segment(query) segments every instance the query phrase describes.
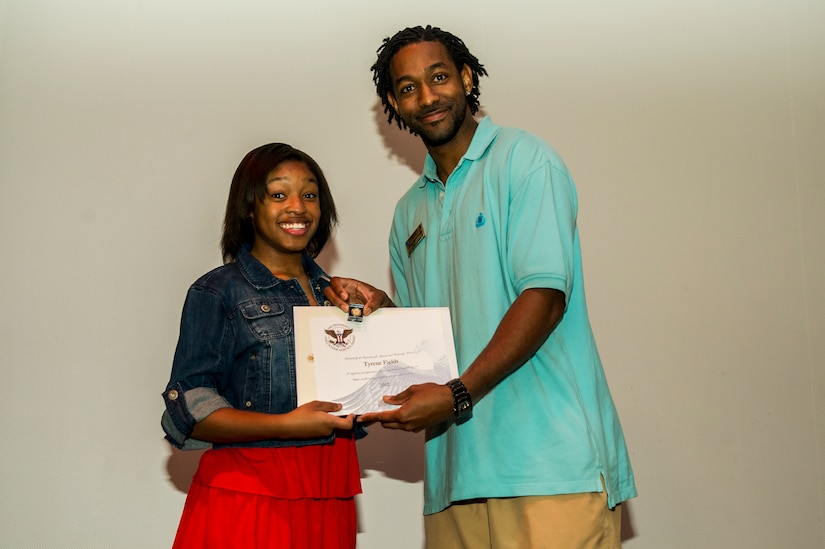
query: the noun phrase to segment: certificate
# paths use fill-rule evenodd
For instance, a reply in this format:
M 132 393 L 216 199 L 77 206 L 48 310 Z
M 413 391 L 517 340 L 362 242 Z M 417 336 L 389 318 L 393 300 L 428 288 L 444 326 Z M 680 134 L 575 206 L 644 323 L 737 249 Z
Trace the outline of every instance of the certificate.
M 349 316 L 337 307 L 294 307 L 298 404 L 319 400 L 341 403 L 343 407 L 339 414 L 375 412 L 397 408 L 382 401 L 382 396 L 398 394 L 411 385 L 429 382 L 444 383 L 458 376 L 456 356 L 449 309 L 445 307 L 405 308 L 382 308 L 356 321 L 348 320 Z

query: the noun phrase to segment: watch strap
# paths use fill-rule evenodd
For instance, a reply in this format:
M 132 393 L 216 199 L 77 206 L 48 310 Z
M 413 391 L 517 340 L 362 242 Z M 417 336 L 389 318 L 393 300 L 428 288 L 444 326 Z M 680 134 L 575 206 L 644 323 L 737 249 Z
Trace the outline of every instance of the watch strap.
M 458 377 L 447 382 L 446 384 L 451 390 L 454 401 L 453 411 L 458 422 L 465 421 L 471 417 L 473 405 L 471 396 L 465 385 Z

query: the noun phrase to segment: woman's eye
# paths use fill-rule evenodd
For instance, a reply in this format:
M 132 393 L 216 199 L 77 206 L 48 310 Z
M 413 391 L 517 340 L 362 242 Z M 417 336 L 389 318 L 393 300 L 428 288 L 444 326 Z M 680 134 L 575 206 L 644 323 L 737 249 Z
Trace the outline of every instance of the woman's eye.
M 317 194 L 315 193 L 305 193 L 304 196 L 305 199 L 307 199 L 311 200 L 317 198 Z
M 275 199 L 282 199 L 286 196 L 285 195 L 284 193 L 276 192 L 277 193 L 272 193 L 270 196 Z

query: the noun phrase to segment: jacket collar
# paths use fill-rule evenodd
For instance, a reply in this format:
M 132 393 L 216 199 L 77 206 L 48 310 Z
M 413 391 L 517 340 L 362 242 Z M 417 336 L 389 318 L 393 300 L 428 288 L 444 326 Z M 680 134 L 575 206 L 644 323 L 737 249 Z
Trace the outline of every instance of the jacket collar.
M 251 253 L 251 246 L 247 244 L 243 244 L 235 259 L 235 260 L 242 274 L 249 284 L 258 289 L 264 289 L 271 288 L 286 281 L 278 278 L 273 275 L 270 270 L 254 257 Z M 308 275 L 313 286 L 316 284 L 317 280 L 325 276 L 324 272 L 308 254 L 304 253 L 302 258 L 305 271 Z

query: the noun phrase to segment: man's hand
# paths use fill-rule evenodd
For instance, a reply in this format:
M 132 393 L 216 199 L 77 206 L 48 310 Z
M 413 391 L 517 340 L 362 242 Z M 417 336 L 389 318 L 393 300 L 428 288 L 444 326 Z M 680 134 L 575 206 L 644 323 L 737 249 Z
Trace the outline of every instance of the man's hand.
M 449 387 L 434 383 L 427 383 L 412 386 L 397 395 L 383 397 L 384 402 L 401 406 L 389 411 L 363 414 L 357 418 L 359 422 L 368 424 L 379 422 L 386 428 L 418 432 L 433 425 L 443 422 L 452 416 L 454 403 L 452 393 Z
M 385 292 L 369 284 L 351 278 L 331 277 L 330 286 L 324 289 L 325 296 L 332 304 L 345 312 L 349 312 L 349 305 L 355 303 L 364 304 L 363 314 L 365 316 L 382 307 L 394 307 L 395 305 Z

